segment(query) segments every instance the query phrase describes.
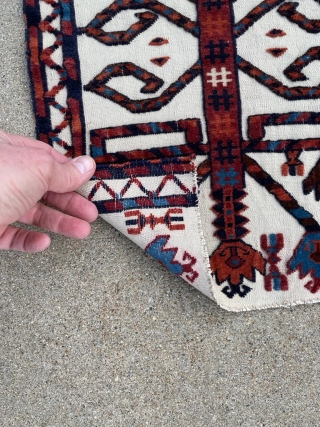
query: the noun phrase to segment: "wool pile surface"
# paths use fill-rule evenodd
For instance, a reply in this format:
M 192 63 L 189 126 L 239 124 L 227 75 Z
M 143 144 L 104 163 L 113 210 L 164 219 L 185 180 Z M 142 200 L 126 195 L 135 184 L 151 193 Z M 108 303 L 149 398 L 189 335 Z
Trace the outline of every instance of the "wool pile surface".
M 320 5 L 318 0 L 285 1 L 275 0 L 24 0 L 28 54 L 38 138 L 69 157 L 90 154 L 97 162 L 97 170 L 90 182 L 81 189 L 81 193 L 96 204 L 102 217 L 135 242 L 148 254 L 226 309 L 236 311 L 281 306 L 318 301 L 320 296 L 320 83 L 319 70 L 320 48 Z

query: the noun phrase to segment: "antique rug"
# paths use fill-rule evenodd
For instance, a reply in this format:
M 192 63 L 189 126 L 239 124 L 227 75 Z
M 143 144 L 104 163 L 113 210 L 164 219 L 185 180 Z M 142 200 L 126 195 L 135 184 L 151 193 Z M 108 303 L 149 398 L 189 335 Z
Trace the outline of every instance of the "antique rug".
M 285 1 L 275 0 L 23 0 L 27 30 L 27 47 L 38 138 L 48 143 L 67 156 L 89 154 L 95 158 L 98 169 L 90 182 L 80 192 L 96 204 L 102 217 L 135 242 L 148 254 L 226 309 L 236 311 L 320 301 L 320 72 L 320 0 Z

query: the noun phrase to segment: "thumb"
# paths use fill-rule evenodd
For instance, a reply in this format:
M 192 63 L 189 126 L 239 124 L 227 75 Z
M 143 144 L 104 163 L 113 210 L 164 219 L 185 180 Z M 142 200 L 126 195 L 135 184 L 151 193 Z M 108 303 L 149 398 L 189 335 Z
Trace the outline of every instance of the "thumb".
M 49 179 L 49 186 L 48 190 L 53 192 L 60 193 L 64 193 L 74 191 L 76 190 L 88 181 L 94 173 L 96 168 L 95 162 L 92 157 L 86 156 L 80 156 L 66 163 L 62 164 L 55 162 L 52 170 L 52 174 Z

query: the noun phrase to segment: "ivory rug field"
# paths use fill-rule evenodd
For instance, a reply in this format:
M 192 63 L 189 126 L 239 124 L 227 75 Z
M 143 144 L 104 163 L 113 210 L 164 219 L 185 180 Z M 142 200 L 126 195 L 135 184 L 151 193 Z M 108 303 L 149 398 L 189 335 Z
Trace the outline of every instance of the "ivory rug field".
M 320 301 L 320 72 L 320 2 L 316 0 L 287 1 L 279 0 L 54 0 L 24 0 L 27 33 L 27 47 L 38 138 L 68 156 L 92 155 L 97 163 L 96 175 L 80 192 L 96 204 L 102 217 L 135 242 L 147 253 L 226 309 L 236 311 Z

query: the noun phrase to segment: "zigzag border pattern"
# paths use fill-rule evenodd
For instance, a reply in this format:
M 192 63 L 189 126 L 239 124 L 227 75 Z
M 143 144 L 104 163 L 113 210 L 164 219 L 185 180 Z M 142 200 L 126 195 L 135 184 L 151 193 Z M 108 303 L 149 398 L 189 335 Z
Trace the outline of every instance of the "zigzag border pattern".
M 197 204 L 197 191 L 196 187 L 190 189 L 180 181 L 177 176 L 171 174 L 164 177 L 161 182 L 155 190 L 149 190 L 142 184 L 141 180 L 135 177 L 128 180 L 127 182 L 119 192 L 115 192 L 108 183 L 106 180 L 100 180 L 95 183 L 88 197 L 88 199 L 96 204 L 100 214 L 120 212 L 128 210 L 137 209 L 167 208 L 174 207 L 195 207 Z M 161 193 L 168 183 L 173 183 L 180 188 L 181 192 L 180 194 L 165 196 L 161 196 Z M 140 191 L 145 194 L 145 196 L 130 198 L 125 197 L 127 192 L 133 185 L 137 186 Z M 111 197 L 111 200 L 93 201 L 94 197 L 101 188 Z

